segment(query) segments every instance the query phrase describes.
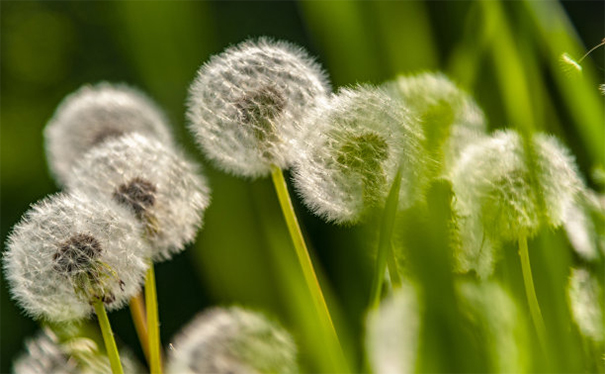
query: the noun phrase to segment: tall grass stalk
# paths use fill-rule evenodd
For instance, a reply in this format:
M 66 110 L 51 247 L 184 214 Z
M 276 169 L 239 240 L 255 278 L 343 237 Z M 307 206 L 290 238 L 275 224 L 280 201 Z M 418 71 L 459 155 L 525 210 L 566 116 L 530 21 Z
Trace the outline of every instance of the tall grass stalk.
M 398 206 L 401 182 L 401 176 L 402 172 L 400 167 L 396 175 L 388 195 L 383 213 L 380 229 L 380 235 L 374 275 L 371 288 L 370 303 L 372 308 L 378 307 L 384 278 L 384 274 L 388 263 L 389 272 L 391 280 L 395 285 L 399 285 L 399 277 L 394 258 L 393 250 L 391 244 L 392 235 Z

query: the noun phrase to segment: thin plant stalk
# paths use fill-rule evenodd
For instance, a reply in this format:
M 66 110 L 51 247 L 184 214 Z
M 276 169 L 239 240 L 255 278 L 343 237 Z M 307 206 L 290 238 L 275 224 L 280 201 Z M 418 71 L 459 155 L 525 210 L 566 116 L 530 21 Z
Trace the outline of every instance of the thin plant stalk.
M 123 374 L 123 370 L 120 359 L 117 347 L 109 321 L 103 302 L 100 299 L 96 298 L 93 303 L 94 308 L 98 319 L 110 364 L 113 374 Z
M 159 327 L 158 308 L 156 286 L 154 268 L 152 263 L 147 272 L 145 284 L 145 293 L 147 320 L 149 350 L 150 359 L 149 362 L 151 374 L 162 374 L 162 366 L 161 357 Z
M 395 177 L 385 204 L 380 230 L 379 242 L 375 267 L 374 277 L 372 282 L 370 300 L 371 307 L 375 308 L 379 305 L 381 292 L 383 284 L 384 276 L 388 260 L 389 266 L 389 272 L 391 275 L 391 281 L 396 281 L 395 286 L 398 279 L 396 264 L 391 246 L 391 241 L 398 205 L 401 182 L 401 169 L 399 169 Z
M 136 332 L 144 354 L 148 364 L 150 364 L 149 347 L 149 340 L 147 326 L 145 306 L 145 301 L 142 292 L 140 292 L 130 300 L 130 304 L 129 305 Z
M 300 228 L 296 216 L 282 171 L 278 166 L 272 164 L 271 169 L 273 182 L 278 198 L 288 229 L 290 235 L 293 242 L 297 257 L 303 271 L 305 281 L 314 301 L 315 308 L 325 328 L 329 333 L 338 347 L 340 356 L 344 359 L 339 339 L 337 334 L 318 280 Z
M 531 316 L 541 345 L 544 350 L 546 350 L 546 330 L 535 291 L 531 269 L 530 264 L 527 239 L 524 235 L 519 238 L 519 254 L 521 262 L 524 283 Z

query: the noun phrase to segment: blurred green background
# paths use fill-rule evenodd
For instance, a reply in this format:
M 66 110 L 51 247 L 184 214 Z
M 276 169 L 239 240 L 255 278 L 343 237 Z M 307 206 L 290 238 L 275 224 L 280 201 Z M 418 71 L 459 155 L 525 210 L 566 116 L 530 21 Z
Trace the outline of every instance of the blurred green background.
M 88 1 L 84 2 L 6 1 L 0 2 L 1 107 L 1 239 L 3 248 L 8 232 L 32 203 L 59 190 L 47 171 L 42 130 L 63 97 L 84 84 L 104 81 L 128 83 L 147 92 L 167 112 L 178 140 L 204 166 L 213 190 L 212 201 L 196 243 L 173 260 L 157 266 L 162 341 L 166 347 L 174 334 L 199 311 L 210 305 L 237 303 L 266 310 L 292 330 L 301 344 L 302 362 L 314 349 L 306 327 L 314 322 L 304 319 L 309 306 L 299 283 L 301 277 L 269 179 L 250 182 L 228 176 L 205 162 L 186 130 L 184 116 L 186 91 L 198 67 L 211 55 L 249 37 L 265 35 L 302 45 L 324 65 L 335 88 L 358 82 L 380 83 L 399 74 L 440 69 L 473 94 L 486 113 L 491 129 L 508 126 L 525 127 L 557 134 L 575 155 L 589 186 L 601 189 L 592 169 L 604 165 L 603 97 L 598 95 L 597 84 L 603 83 L 604 49 L 600 48 L 583 61 L 583 75 L 571 78 L 562 71 L 558 57 L 565 51 L 577 59 L 604 37 L 604 1 L 503 1 L 475 2 L 359 1 L 258 2 L 252 1 Z M 361 363 L 361 335 L 373 264 L 370 246 L 372 227 L 338 228 L 314 218 L 298 200 L 294 201 L 333 309 L 337 309 L 337 324 L 357 369 Z M 0 319 L 0 372 L 10 372 L 11 361 L 22 348 L 24 338 L 33 334 L 38 326 L 12 302 L 2 276 Z M 119 340 L 141 355 L 127 308 L 109 315 Z

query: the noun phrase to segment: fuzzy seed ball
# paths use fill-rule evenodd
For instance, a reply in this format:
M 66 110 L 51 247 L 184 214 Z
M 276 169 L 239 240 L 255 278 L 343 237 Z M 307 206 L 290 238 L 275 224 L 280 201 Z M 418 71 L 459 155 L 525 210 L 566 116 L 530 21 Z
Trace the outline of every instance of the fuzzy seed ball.
M 43 373 L 56 374 L 111 374 L 111 367 L 108 357 L 101 353 L 98 346 L 93 340 L 83 337 L 73 338 L 61 343 L 58 338 L 50 329 L 46 328 L 37 334 L 35 338 L 26 341 L 26 350 L 13 362 L 13 373 L 18 374 L 39 374 Z M 120 358 L 125 374 L 134 374 L 143 372 L 140 365 L 128 351 L 121 351 Z
M 268 175 L 272 164 L 287 169 L 298 156 L 297 145 L 304 133 L 304 121 L 310 110 L 327 97 L 330 90 L 325 74 L 317 63 L 302 49 L 285 42 L 275 42 L 265 38 L 246 41 L 230 48 L 212 58 L 200 68 L 189 90 L 188 111 L 189 127 L 207 157 L 215 162 L 217 166 L 232 174 L 247 177 L 256 177 Z
M 74 168 L 74 172 L 67 182 L 68 189 L 85 193 L 95 198 L 110 200 L 131 211 L 144 226 L 146 239 L 152 244 L 154 261 L 165 260 L 184 249 L 185 245 L 193 241 L 202 223 L 203 213 L 210 203 L 210 191 L 206 179 L 201 173 L 198 165 L 189 160 L 184 153 L 155 139 L 132 133 L 107 142 L 90 151 Z
M 215 308 L 205 312 L 197 317 L 175 338 L 172 351 L 167 361 L 167 374 L 228 373 L 246 373 L 250 374 L 265 373 L 295 373 L 299 371 L 296 361 L 296 347 L 289 333 L 281 327 L 260 314 L 237 307 Z
M 94 200 L 82 195 L 61 193 L 49 197 L 33 205 L 13 230 L 9 237 L 3 263 L 12 296 L 30 316 L 55 322 L 65 322 L 88 317 L 93 310 L 91 303 L 96 299 L 101 299 L 109 310 L 119 309 L 133 296 L 138 293 L 142 284 L 151 250 L 142 238 L 142 227 L 127 210 L 110 201 Z
M 427 146 L 432 153 L 437 153 L 437 160 L 443 164 L 442 174 L 447 175 L 455 161 L 460 155 L 465 146 L 476 141 L 484 136 L 487 128 L 484 114 L 472 97 L 458 87 L 442 73 L 423 73 L 418 75 L 408 76 L 400 76 L 395 81 L 387 83 L 385 87 L 394 97 L 403 101 L 412 114 L 420 120 L 427 140 Z
M 123 84 L 112 84 L 104 82 L 94 85 L 86 85 L 66 97 L 59 105 L 44 131 L 46 151 L 49 167 L 53 175 L 59 184 L 64 185 L 69 176 L 71 167 L 86 153 L 91 149 L 109 139 L 116 138 L 126 133 L 135 132 L 154 137 L 166 143 L 172 143 L 172 136 L 167 119 L 162 112 L 153 101 L 140 91 Z
M 382 302 L 379 308 L 370 312 L 366 319 L 366 332 L 365 345 L 370 365 L 375 373 L 414 373 L 416 358 L 418 354 L 419 336 L 421 329 L 421 317 L 418 294 L 415 287 L 410 284 L 406 284 L 387 299 Z
M 294 172 L 295 186 L 308 208 L 325 220 L 341 224 L 346 224 L 358 222 L 369 209 L 383 206 L 398 169 L 402 165 L 400 196 L 400 208 L 408 207 L 420 197 L 420 182 L 424 165 L 422 144 L 423 140 L 422 131 L 417 123 L 400 103 L 394 100 L 382 90 L 368 85 L 353 87 L 342 89 L 309 117 L 311 131 L 307 132 L 305 151 L 301 153 Z
M 498 247 L 501 242 L 516 241 L 522 237 L 532 237 L 542 226 L 558 227 L 562 224 L 578 193 L 584 188 L 572 156 L 555 138 L 541 134 L 534 135 L 531 140 L 535 169 L 531 171 L 522 138 L 513 130 L 497 131 L 492 136 L 467 147 L 451 174 L 456 198 L 456 211 L 463 223 L 462 230 L 470 229 L 474 232 L 462 232 L 463 242 L 456 258 L 462 268 L 475 268 L 479 274 L 488 275 L 493 267 L 493 254 L 484 252 Z M 479 256 L 487 256 L 489 264 L 479 265 Z M 464 237 L 472 239 L 464 244 Z
M 590 273 L 587 269 L 579 268 L 573 268 L 568 282 L 567 295 L 568 300 L 573 319 L 582 335 L 596 342 L 603 342 L 605 335 L 605 330 L 603 320 L 603 296 L 602 279 L 599 279 Z

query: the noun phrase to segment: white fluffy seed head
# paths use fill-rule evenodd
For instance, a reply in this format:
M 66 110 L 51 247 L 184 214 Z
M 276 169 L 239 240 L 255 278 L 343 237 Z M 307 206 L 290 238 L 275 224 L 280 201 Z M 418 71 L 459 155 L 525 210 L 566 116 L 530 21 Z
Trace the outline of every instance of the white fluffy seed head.
M 421 121 L 427 141 L 427 145 L 430 151 L 437 154 L 437 160 L 443 164 L 443 173 L 447 174 L 466 145 L 478 140 L 485 135 L 486 127 L 486 121 L 483 113 L 472 97 L 458 87 L 444 75 L 440 73 L 423 73 L 418 75 L 408 76 L 400 76 L 395 81 L 385 84 L 385 88 L 397 99 L 403 100 L 409 111 Z
M 67 181 L 67 187 L 73 191 L 80 191 L 98 199 L 110 200 L 130 210 L 144 226 L 145 236 L 153 246 L 153 260 L 158 261 L 165 260 L 184 249 L 185 245 L 193 241 L 202 223 L 203 213 L 210 203 L 210 190 L 204 177 L 200 172 L 199 167 L 174 147 L 170 147 L 155 139 L 132 133 L 106 142 L 92 150 L 73 168 L 73 173 Z
M 581 333 L 586 337 L 597 342 L 603 342 L 605 335 L 605 331 L 603 321 L 603 295 L 602 282 L 585 269 L 579 268 L 572 269 L 568 285 L 567 294 L 569 303 L 573 318 Z
M 13 373 L 18 374 L 38 374 L 42 373 L 63 374 L 111 374 L 111 367 L 108 357 L 100 352 L 98 345 L 91 339 L 79 337 L 62 343 L 58 337 L 49 329 L 45 328 L 34 338 L 26 341 L 26 351 L 17 358 L 13 364 Z M 120 352 L 120 358 L 125 374 L 132 374 L 142 372 L 141 366 L 129 352 Z
M 7 242 L 7 249 L 3 258 L 3 265 L 13 298 L 32 317 L 57 322 L 65 322 L 88 317 L 92 311 L 91 302 L 95 299 L 101 299 L 109 310 L 119 309 L 141 289 L 151 250 L 141 237 L 141 227 L 127 210 L 111 202 L 93 200 L 81 195 L 60 193 L 47 198 L 33 205 L 21 221 L 13 229 Z
M 388 299 L 383 302 L 377 310 L 372 310 L 368 315 L 366 321 L 366 332 L 365 345 L 369 361 L 374 373 L 415 373 L 416 358 L 418 354 L 419 336 L 421 328 L 421 323 L 419 303 L 419 298 L 415 287 L 410 284 L 406 284 Z
M 286 169 L 297 157 L 296 145 L 303 133 L 304 120 L 309 110 L 325 99 L 330 89 L 325 75 L 319 65 L 312 60 L 304 50 L 285 42 L 275 42 L 265 38 L 244 41 L 213 57 L 201 67 L 189 90 L 188 109 L 189 128 L 194 134 L 206 156 L 227 172 L 243 177 L 257 177 L 269 174 L 271 163 Z
M 307 143 L 300 155 L 294 173 L 295 186 L 307 206 L 316 214 L 329 221 L 341 224 L 358 222 L 369 209 L 383 206 L 400 164 L 402 164 L 401 185 L 399 201 L 400 208 L 408 207 L 420 197 L 420 188 L 424 165 L 421 128 L 400 103 L 394 100 L 382 90 L 371 86 L 363 85 L 352 88 L 344 88 L 328 102 L 317 109 L 309 119 L 311 131 L 305 136 Z
M 194 319 L 174 340 L 173 349 L 167 363 L 167 373 L 172 374 L 223 373 L 245 373 L 249 374 L 264 373 L 295 373 L 299 371 L 296 361 L 296 347 L 290 334 L 280 326 L 269 320 L 261 314 L 236 307 L 228 308 L 214 308 L 203 313 Z
M 531 140 L 535 169 L 532 176 L 522 139 L 519 134 L 511 130 L 496 132 L 493 136 L 468 146 L 452 173 L 452 177 L 458 214 L 463 217 L 476 215 L 480 219 L 485 234 L 493 240 L 515 241 L 522 236 L 533 236 L 544 223 L 554 228 L 560 226 L 576 195 L 583 187 L 572 156 L 555 138 L 540 134 L 534 135 Z
M 86 85 L 66 97 L 58 107 L 44 130 L 46 151 L 49 167 L 58 183 L 64 184 L 68 177 L 72 166 L 87 152 L 92 148 L 108 139 L 130 132 L 137 132 L 160 139 L 165 142 L 172 142 L 172 137 L 167 120 L 164 115 L 154 102 L 140 91 L 122 84 L 112 84 L 104 82 L 94 85 Z
M 486 349 L 491 366 L 489 372 L 500 373 L 512 373 L 527 372 L 530 358 L 528 352 L 524 349 L 530 341 L 527 332 L 527 325 L 524 317 L 511 295 L 496 282 L 484 282 L 478 283 L 467 281 L 456 282 L 456 288 L 460 309 L 473 332 L 482 348 Z
M 605 254 L 605 201 L 600 200 L 598 195 L 592 190 L 587 189 L 579 194 L 576 204 L 571 205 L 566 213 L 563 224 L 568 238 L 571 245 L 578 255 L 587 261 L 593 261 Z

